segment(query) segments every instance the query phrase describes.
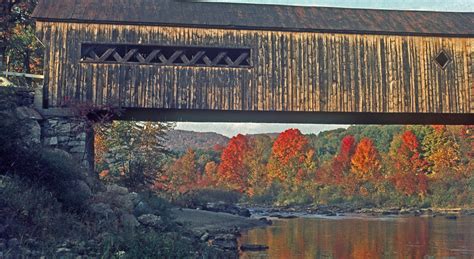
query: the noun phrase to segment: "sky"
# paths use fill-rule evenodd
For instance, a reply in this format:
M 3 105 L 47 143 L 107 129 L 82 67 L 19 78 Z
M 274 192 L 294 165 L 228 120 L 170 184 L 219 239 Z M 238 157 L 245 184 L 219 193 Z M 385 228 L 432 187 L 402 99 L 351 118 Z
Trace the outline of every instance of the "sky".
M 474 12 L 474 0 L 240 0 L 206 0 L 209 2 L 226 2 L 247 3 L 270 4 L 303 5 L 301 6 L 324 6 L 354 8 L 379 9 L 413 10 L 434 11 L 465 12 Z M 191 130 L 201 132 L 216 132 L 231 137 L 240 133 L 244 134 L 271 133 L 281 132 L 290 128 L 299 128 L 304 134 L 316 133 L 337 128 L 345 128 L 350 125 L 329 125 L 321 124 L 317 125 L 299 124 L 267 124 L 245 123 L 200 123 L 178 122 L 176 129 Z
M 461 12 L 474 12 L 474 0 L 204 0 L 208 2 L 225 2 L 246 3 L 269 4 L 300 5 L 298 6 L 321 6 L 340 7 L 355 8 L 378 9 L 418 10 L 446 11 Z

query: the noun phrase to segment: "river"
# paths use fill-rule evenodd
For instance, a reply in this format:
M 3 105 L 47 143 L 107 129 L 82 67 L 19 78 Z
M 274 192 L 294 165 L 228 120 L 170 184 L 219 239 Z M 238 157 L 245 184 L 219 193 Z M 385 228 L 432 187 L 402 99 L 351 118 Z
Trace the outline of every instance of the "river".
M 443 217 L 382 217 L 348 216 L 346 217 L 310 217 L 282 220 L 274 220 L 274 225 L 264 228 L 253 229 L 242 234 L 240 242 L 244 244 L 263 244 L 269 246 L 269 250 L 262 252 L 244 252 L 240 258 L 370 258 L 474 258 L 474 217 L 461 217 L 456 220 L 450 220 Z

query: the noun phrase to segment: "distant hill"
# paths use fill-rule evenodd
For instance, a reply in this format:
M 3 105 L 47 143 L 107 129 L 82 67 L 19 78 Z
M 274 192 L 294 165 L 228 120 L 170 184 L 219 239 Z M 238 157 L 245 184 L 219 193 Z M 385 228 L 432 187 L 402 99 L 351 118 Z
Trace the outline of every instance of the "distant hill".
M 365 136 L 373 140 L 378 150 L 382 152 L 388 152 L 393 136 L 401 132 L 403 127 L 396 125 L 377 126 L 369 125 L 360 125 L 358 126 L 352 126 L 346 129 L 339 129 L 324 131 L 317 134 L 307 134 L 309 143 L 315 150 L 318 157 L 323 158 L 323 160 L 331 158 L 338 152 L 342 138 L 347 135 L 353 135 L 358 141 Z M 228 143 L 230 138 L 215 132 L 202 133 L 193 131 L 175 130 L 169 132 L 166 147 L 173 151 L 180 153 L 185 151 L 189 148 L 196 150 L 211 150 L 217 145 L 225 147 Z M 245 135 L 250 138 L 264 135 L 269 136 L 272 142 L 278 137 L 279 133 L 264 133 L 262 134 L 251 134 Z
M 253 137 L 262 136 L 262 135 L 270 137 L 273 141 L 274 140 L 278 137 L 280 133 L 263 133 L 259 134 L 249 134 L 245 136 Z
M 206 133 L 190 131 L 182 130 L 174 130 L 167 133 L 168 139 L 165 146 L 172 151 L 183 152 L 190 148 L 194 150 L 208 150 L 213 149 L 216 145 L 225 146 L 229 143 L 230 138 L 215 132 L 204 132 Z M 264 133 L 262 134 L 251 134 L 245 135 L 251 138 L 263 135 L 269 136 L 273 140 L 278 137 L 279 133 Z
M 172 151 L 181 152 L 185 151 L 190 148 L 194 150 L 210 150 L 216 145 L 226 146 L 229 140 L 229 138 L 223 135 L 216 133 L 212 132 L 208 132 L 204 133 L 191 131 L 178 130 L 174 130 L 167 133 L 168 139 L 165 146 Z

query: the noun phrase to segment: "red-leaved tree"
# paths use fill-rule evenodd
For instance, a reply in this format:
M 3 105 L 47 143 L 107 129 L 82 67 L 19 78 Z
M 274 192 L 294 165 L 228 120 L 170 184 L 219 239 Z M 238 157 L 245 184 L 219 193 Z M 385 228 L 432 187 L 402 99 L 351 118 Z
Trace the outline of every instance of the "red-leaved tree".
M 356 143 L 355 139 L 352 135 L 348 135 L 342 139 L 339 153 L 334 159 L 332 163 L 332 171 L 333 173 L 331 178 L 331 182 L 335 184 L 342 184 L 349 171 L 351 167 L 351 159 L 355 152 Z
M 247 137 L 243 135 L 239 134 L 231 139 L 226 147 L 223 151 L 221 157 L 221 162 L 218 168 L 218 174 L 220 179 L 220 184 L 228 188 L 242 192 L 246 190 L 248 186 L 248 171 L 245 165 L 246 157 L 250 149 L 249 141 Z
M 397 190 L 407 195 L 417 194 L 423 196 L 426 194 L 428 186 L 427 172 L 427 162 L 421 157 L 419 149 L 419 143 L 415 135 L 412 131 L 406 131 L 400 136 L 401 140 L 400 145 L 396 151 L 391 153 L 391 160 L 394 164 L 395 171 L 391 178 L 394 185 Z

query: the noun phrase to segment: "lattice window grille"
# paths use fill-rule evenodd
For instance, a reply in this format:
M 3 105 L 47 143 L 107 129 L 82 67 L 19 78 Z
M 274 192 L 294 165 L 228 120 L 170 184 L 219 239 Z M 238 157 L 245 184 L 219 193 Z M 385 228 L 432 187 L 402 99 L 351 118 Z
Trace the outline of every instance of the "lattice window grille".
M 242 48 L 220 48 L 198 47 L 159 46 L 141 45 L 100 44 L 82 44 L 81 51 L 81 62 L 100 63 L 138 64 L 168 65 L 169 66 L 193 66 L 216 67 L 241 68 L 246 68 L 251 67 L 251 53 L 250 49 Z

